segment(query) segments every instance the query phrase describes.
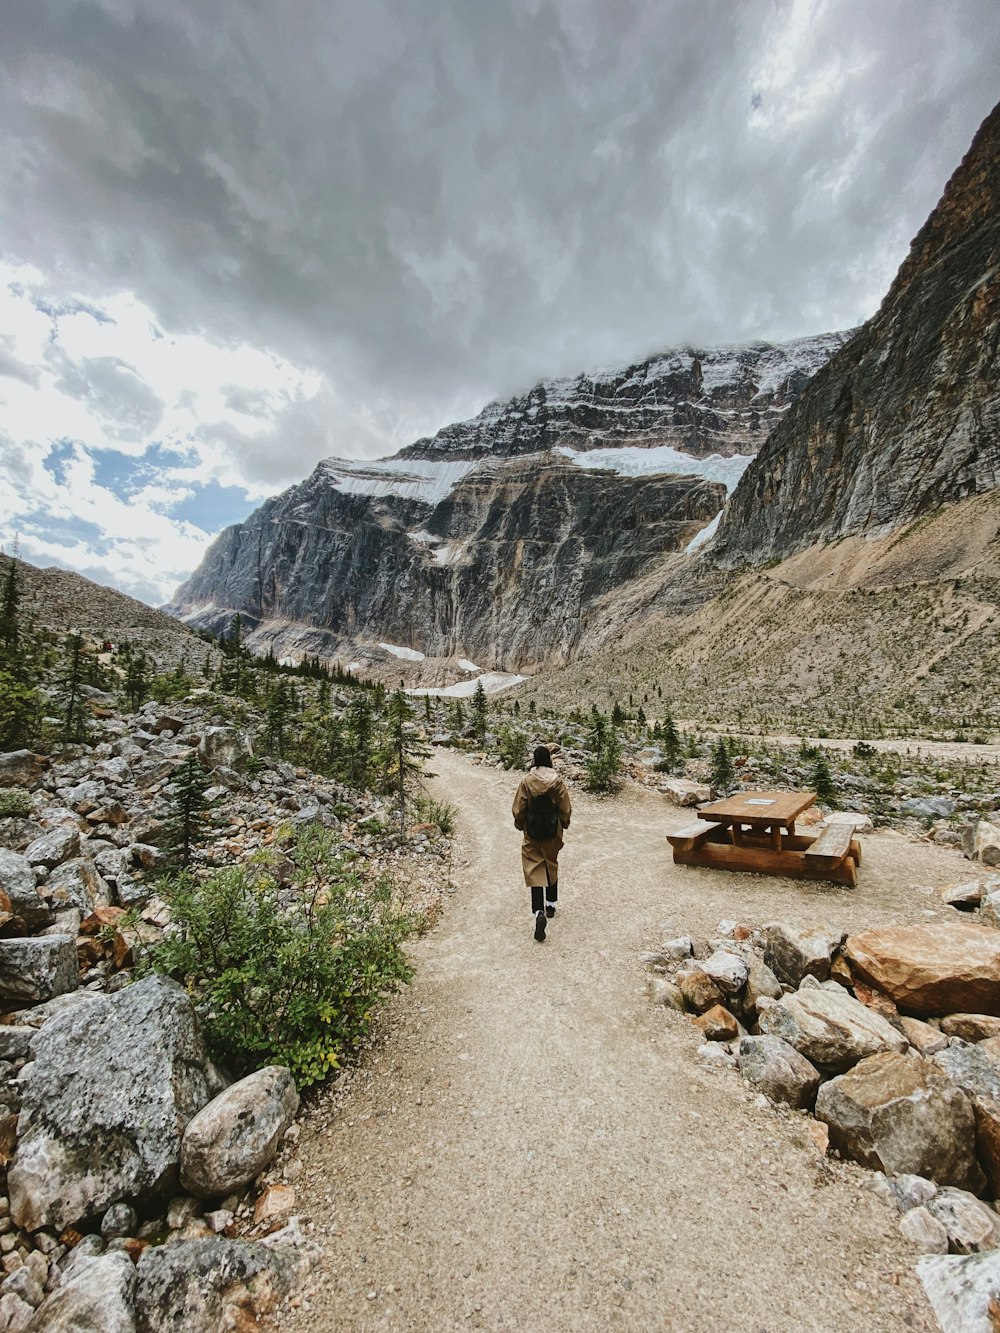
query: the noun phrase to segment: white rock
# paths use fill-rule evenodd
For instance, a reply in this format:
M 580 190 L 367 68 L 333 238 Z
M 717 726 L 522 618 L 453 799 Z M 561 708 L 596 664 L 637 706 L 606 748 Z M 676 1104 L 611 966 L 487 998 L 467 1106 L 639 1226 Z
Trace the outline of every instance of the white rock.
M 748 966 L 737 954 L 717 950 L 701 964 L 703 969 L 727 996 L 737 995 L 748 979 Z
M 273 1159 L 283 1136 L 297 1112 L 299 1099 L 290 1071 L 285 1067 L 269 1066 L 252 1074 L 228 1088 L 200 1111 L 187 1126 L 181 1145 L 181 1180 L 185 1189 L 203 1198 L 220 1197 L 240 1189 L 267 1167 Z
M 995 1325 L 989 1314 L 989 1307 L 1000 1288 L 1000 1252 L 994 1252 L 964 1256 L 934 1256 L 917 1260 L 917 1271 L 942 1333 L 995 1333 Z
M 916 1244 L 925 1254 L 946 1254 L 948 1250 L 948 1235 L 945 1227 L 923 1206 L 918 1206 L 907 1211 L 900 1220 L 900 1232 L 909 1240 Z

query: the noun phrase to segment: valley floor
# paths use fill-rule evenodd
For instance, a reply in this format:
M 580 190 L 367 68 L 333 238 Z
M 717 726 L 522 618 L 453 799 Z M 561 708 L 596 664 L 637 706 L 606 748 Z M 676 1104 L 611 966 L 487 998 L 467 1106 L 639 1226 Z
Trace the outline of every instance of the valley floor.
M 931 888 L 961 878 L 968 865 L 956 852 L 885 833 L 868 836 L 858 890 L 673 866 L 664 834 L 690 820 L 655 794 L 633 787 L 617 800 L 601 800 L 574 790 L 574 817 L 563 856 L 562 903 L 544 944 L 534 943 L 510 809 L 515 778 L 447 751 L 435 751 L 436 794 L 459 804 L 458 890 L 437 926 L 415 946 L 416 980 L 390 1007 L 381 1035 L 359 1066 L 313 1100 L 295 1150 L 297 1208 L 325 1249 L 305 1305 L 282 1326 L 306 1331 L 518 1329 L 541 1333 L 615 1328 L 703 1333 L 723 1328 L 773 1333 L 935 1329 L 913 1269 L 917 1254 L 898 1234 L 898 1215 L 866 1188 L 870 1172 L 819 1156 L 800 1117 L 759 1108 L 735 1071 L 706 1069 L 695 1054 L 701 1036 L 687 1017 L 650 1006 L 639 953 L 680 932 L 707 939 L 723 917 L 754 925 L 778 917 L 800 924 L 822 919 L 851 930 L 882 922 L 919 920 L 935 906 Z

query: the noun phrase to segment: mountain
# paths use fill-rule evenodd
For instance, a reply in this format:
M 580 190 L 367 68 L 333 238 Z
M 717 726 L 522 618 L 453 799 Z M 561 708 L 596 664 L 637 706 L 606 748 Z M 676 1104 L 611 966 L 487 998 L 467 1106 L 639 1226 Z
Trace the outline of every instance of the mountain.
M 761 343 L 736 348 L 680 349 L 616 370 L 551 381 L 375 463 L 328 459 L 304 482 L 267 502 L 247 520 L 223 532 L 167 609 L 194 626 L 224 632 L 237 610 L 245 617 L 252 646 L 284 656 L 359 657 L 371 668 L 426 657 L 455 663 L 472 658 L 484 667 L 515 670 L 570 661 L 587 635 L 599 631 L 620 588 L 683 556 L 691 543 L 704 538 L 766 432 L 786 413 L 812 375 L 850 336 L 836 332 L 779 346 Z M 438 684 L 434 666 L 426 666 L 420 678 Z
M 985 120 L 937 206 L 915 240 L 877 314 L 828 362 L 772 432 L 729 503 L 711 552 L 716 563 L 728 567 L 764 563 L 817 544 L 861 534 L 875 536 L 903 527 L 947 504 L 1000 487 L 1000 105 Z

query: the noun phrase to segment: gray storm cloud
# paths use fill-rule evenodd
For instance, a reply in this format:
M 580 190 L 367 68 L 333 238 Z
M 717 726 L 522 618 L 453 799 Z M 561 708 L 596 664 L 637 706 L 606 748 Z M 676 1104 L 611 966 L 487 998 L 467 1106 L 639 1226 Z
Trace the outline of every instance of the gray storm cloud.
M 170 329 L 266 346 L 323 371 L 342 394 L 380 404 L 372 433 L 402 445 L 407 422 L 442 424 L 458 402 L 469 409 L 550 375 L 628 359 L 689 339 L 705 343 L 796 335 L 852 325 L 872 312 L 916 231 L 994 100 L 1000 57 L 1000 13 L 994 0 L 931 5 L 902 0 L 731 4 L 730 0 L 490 0 L 377 0 L 210 5 L 194 0 L 8 0 L 0 14 L 2 92 L 0 242 L 7 257 L 36 264 L 51 280 L 87 297 L 131 288 Z M 91 388 L 122 395 L 133 421 L 156 407 L 96 367 Z M 336 426 L 303 423 L 303 455 L 329 448 Z

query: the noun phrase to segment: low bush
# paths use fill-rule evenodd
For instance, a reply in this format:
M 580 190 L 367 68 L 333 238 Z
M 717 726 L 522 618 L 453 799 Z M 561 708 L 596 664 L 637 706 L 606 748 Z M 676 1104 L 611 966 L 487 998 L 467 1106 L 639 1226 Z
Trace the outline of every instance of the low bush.
M 26 817 L 30 815 L 32 807 L 31 796 L 27 789 L 16 787 L 0 788 L 0 818 L 13 817 Z
M 294 867 L 290 882 L 280 887 L 263 863 L 223 870 L 201 881 L 184 874 L 163 882 L 159 890 L 171 909 L 174 931 L 142 957 L 139 971 L 158 970 L 183 981 L 196 1001 L 212 1056 L 241 1073 L 273 1063 L 289 1066 L 299 1086 L 320 1082 L 361 1044 L 381 999 L 408 981 L 412 973 L 403 946 L 416 924 L 399 906 L 389 879 L 366 886 L 338 855 L 334 834 L 313 825 L 298 831 L 287 854 Z
M 417 815 L 420 821 L 436 825 L 445 836 L 450 836 L 455 832 L 457 808 L 445 801 L 438 801 L 425 794 L 420 794 L 415 799 L 414 804 Z
M 504 768 L 508 770 L 520 770 L 524 768 L 528 757 L 528 735 L 522 728 L 512 725 L 498 727 L 497 738 L 499 758 Z

